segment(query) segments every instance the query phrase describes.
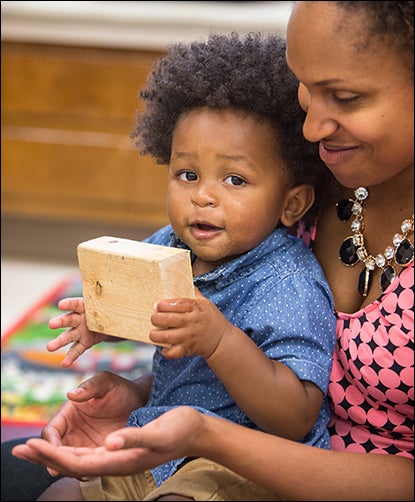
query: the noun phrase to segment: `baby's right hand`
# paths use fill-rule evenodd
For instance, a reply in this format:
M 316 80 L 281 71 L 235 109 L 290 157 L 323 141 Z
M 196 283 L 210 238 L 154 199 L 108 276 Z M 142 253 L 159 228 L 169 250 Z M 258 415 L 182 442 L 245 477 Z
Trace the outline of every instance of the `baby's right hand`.
M 71 311 L 50 319 L 48 324 L 51 329 L 68 328 L 51 341 L 46 345 L 47 350 L 51 352 L 55 351 L 71 343 L 73 343 L 62 362 L 62 366 L 68 367 L 82 354 L 88 349 L 94 345 L 109 338 L 107 335 L 91 331 L 87 327 L 85 313 L 84 301 L 82 297 L 77 297 L 73 298 L 67 298 L 61 299 L 58 303 L 58 308 L 61 310 Z

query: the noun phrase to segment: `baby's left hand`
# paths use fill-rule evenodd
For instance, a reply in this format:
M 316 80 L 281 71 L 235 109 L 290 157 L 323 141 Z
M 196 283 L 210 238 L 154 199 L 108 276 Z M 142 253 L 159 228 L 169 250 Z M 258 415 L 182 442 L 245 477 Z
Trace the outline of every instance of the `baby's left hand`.
M 155 312 L 151 318 L 151 322 L 158 328 L 150 332 L 151 341 L 171 345 L 162 349 L 163 356 L 172 359 L 176 359 L 186 356 L 198 355 L 206 359 L 215 351 L 224 334 L 231 331 L 232 326 L 216 306 L 195 288 L 196 298 L 187 298 L 165 299 L 158 302 L 155 306 Z

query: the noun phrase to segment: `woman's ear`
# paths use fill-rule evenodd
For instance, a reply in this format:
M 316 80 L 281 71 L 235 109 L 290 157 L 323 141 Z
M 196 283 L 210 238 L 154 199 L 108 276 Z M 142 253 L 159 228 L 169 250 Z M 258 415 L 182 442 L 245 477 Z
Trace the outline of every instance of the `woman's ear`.
M 305 184 L 296 186 L 289 190 L 288 194 L 287 194 L 285 207 L 281 216 L 281 223 L 286 226 L 290 227 L 300 220 L 313 204 L 315 199 L 314 187 L 311 185 Z

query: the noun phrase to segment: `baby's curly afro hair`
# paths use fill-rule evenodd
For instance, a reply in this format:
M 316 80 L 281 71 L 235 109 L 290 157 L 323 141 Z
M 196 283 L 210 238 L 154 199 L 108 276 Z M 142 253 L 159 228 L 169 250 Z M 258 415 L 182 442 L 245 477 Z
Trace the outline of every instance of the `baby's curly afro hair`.
M 234 32 L 229 35 L 213 34 L 205 41 L 198 41 L 188 44 L 179 43 L 171 47 L 166 55 L 156 61 L 147 81 L 147 87 L 140 91 L 140 97 L 144 105 L 142 112 L 137 112 L 136 128 L 131 134 L 141 154 L 150 154 L 158 164 L 168 164 L 170 160 L 173 130 L 180 116 L 196 107 L 235 108 L 251 114 L 260 120 L 269 120 L 276 133 L 276 152 L 291 175 L 293 184 L 312 184 L 316 189 L 316 202 L 314 209 L 328 202 L 325 197 L 333 193 L 330 186 L 334 181 L 330 172 L 320 159 L 316 145 L 307 141 L 301 132 L 305 114 L 299 105 L 297 96 L 298 82 L 286 64 L 285 54 L 286 48 L 285 41 L 281 36 L 252 33 L 242 36 Z

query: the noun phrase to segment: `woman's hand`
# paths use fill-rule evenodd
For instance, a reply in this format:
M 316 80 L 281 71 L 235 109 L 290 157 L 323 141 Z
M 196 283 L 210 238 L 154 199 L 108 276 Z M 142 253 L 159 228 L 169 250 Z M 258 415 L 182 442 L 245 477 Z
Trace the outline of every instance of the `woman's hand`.
M 189 407 L 179 407 L 165 413 L 158 418 L 142 427 L 127 427 L 108 434 L 100 446 L 57 446 L 42 439 L 29 439 L 26 443 L 14 447 L 13 454 L 20 458 L 47 466 L 50 471 L 77 478 L 107 475 L 130 475 L 156 466 L 167 461 L 186 455 L 186 451 L 192 450 L 192 444 L 202 425 L 203 415 Z
M 109 372 L 104 371 L 83 382 L 75 389 L 67 393 L 68 400 L 42 430 L 42 437 L 52 445 L 59 446 L 87 447 L 92 448 L 103 445 L 107 434 L 122 427 L 124 427 L 131 411 L 144 405 L 147 399 L 152 377 L 148 373 L 136 382 L 131 381 Z

